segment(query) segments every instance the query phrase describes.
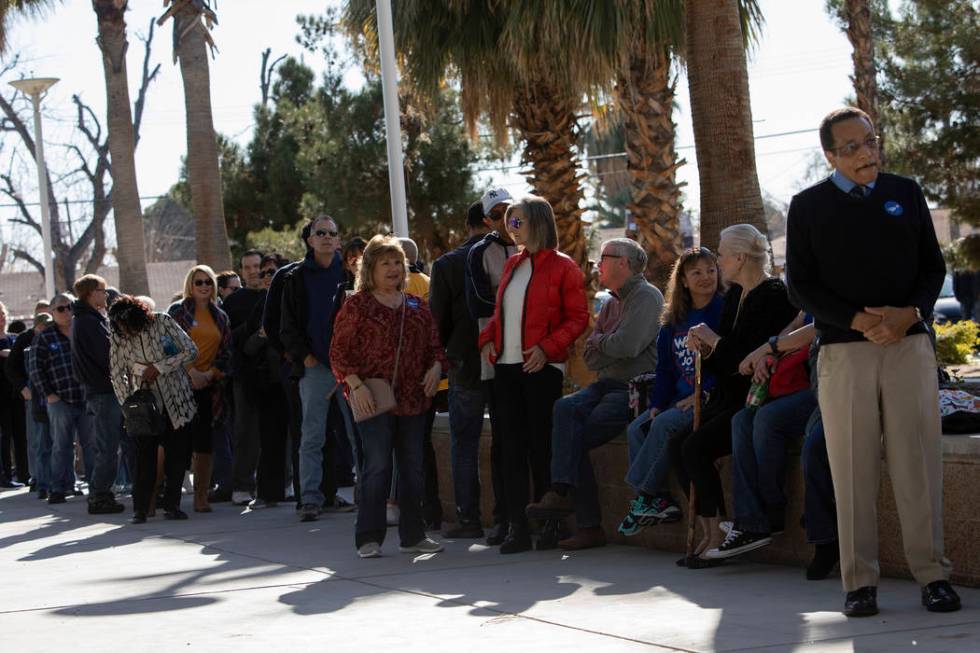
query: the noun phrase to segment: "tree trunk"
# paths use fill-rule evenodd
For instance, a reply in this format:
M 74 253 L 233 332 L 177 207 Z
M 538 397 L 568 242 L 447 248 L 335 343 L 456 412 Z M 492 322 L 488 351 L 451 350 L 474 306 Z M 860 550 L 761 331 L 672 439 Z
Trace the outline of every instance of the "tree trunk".
M 119 289 L 125 293 L 144 295 L 149 294 L 149 288 L 144 248 L 143 217 L 139 197 L 134 155 L 135 141 L 128 86 L 128 78 L 125 54 L 128 48 L 125 19 L 126 3 L 120 5 L 112 0 L 93 0 L 93 9 L 97 15 L 98 31 L 98 43 L 102 52 L 107 96 L 107 121 L 109 137 L 109 151 L 113 184 L 111 193 L 117 244 L 117 256 L 119 267 Z
M 554 210 L 559 239 L 559 249 L 575 260 L 584 271 L 588 262 L 588 249 L 584 226 L 581 220 L 583 192 L 580 182 L 584 175 L 579 174 L 576 149 L 579 133 L 575 112 L 578 104 L 566 98 L 554 88 L 538 81 L 518 90 L 514 108 L 514 125 L 525 142 L 522 162 L 531 165 L 531 170 L 523 172 L 537 194 L 548 200 Z
M 616 88 L 618 105 L 623 116 L 627 167 L 631 182 L 631 201 L 627 206 L 637 227 L 638 240 L 648 254 L 647 279 L 661 289 L 665 289 L 672 268 L 682 248 L 680 187 L 676 180 L 676 170 L 686 162 L 677 158 L 675 147 L 675 125 L 672 119 L 675 84 L 670 77 L 670 57 L 665 50 L 643 47 L 631 56 L 628 74 L 619 79 Z
M 876 70 L 874 55 L 874 41 L 871 26 L 871 11 L 867 0 L 846 0 L 843 9 L 847 37 L 852 46 L 853 74 L 851 78 L 855 91 L 858 108 L 866 112 L 870 117 L 873 125 L 879 130 Z M 884 144 L 881 143 L 881 154 L 884 154 Z
M 734 224 L 748 223 L 767 233 L 755 159 L 752 120 L 745 53 L 740 23 L 738 0 L 689 0 L 686 5 L 688 75 L 697 162 L 700 184 L 700 232 L 702 245 L 716 250 L 721 229 Z
M 224 215 L 219 158 L 211 108 L 208 52 L 205 38 L 206 30 L 200 15 L 191 2 L 175 13 L 176 54 L 179 60 L 185 98 L 187 141 L 187 169 L 191 195 L 191 205 L 195 217 L 197 258 L 199 263 L 207 264 L 217 271 L 229 269 L 231 264 L 227 232 Z

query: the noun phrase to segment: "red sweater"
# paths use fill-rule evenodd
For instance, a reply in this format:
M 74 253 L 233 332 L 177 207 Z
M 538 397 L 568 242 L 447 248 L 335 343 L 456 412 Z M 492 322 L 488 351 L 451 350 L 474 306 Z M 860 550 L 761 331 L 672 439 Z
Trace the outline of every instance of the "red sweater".
M 589 316 L 582 272 L 571 258 L 555 250 L 547 249 L 536 252 L 532 257 L 526 250 L 509 258 L 505 265 L 499 286 L 494 314 L 480 334 L 479 345 L 481 349 L 487 342 L 493 342 L 497 354 L 502 350 L 502 306 L 504 293 L 516 267 L 527 258 L 531 259 L 531 276 L 525 295 L 522 332 L 522 351 L 537 345 L 546 353 L 548 362 L 562 362 L 568 359 L 568 350 L 587 327 Z
M 369 292 L 358 292 L 347 299 L 336 317 L 330 349 L 330 363 L 336 378 L 342 381 L 350 374 L 355 374 L 361 378 L 384 378 L 391 383 L 397 348 L 402 308 L 392 309 L 382 304 Z M 431 399 L 425 396 L 422 383 L 425 374 L 436 361 L 440 362 L 444 371 L 449 368 L 434 321 L 424 301 L 413 295 L 405 294 L 406 309 L 403 340 L 397 378 L 394 384 L 397 405 L 391 412 L 395 415 L 407 416 L 424 413 L 430 407 Z

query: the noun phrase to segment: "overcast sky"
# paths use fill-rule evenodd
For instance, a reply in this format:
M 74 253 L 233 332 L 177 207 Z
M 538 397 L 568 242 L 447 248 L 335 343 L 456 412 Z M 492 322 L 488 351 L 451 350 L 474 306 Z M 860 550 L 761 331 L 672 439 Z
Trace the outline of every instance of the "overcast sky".
M 760 43 L 751 54 L 749 72 L 759 177 L 762 190 L 785 203 L 798 188 L 813 154 L 819 151 L 816 132 L 761 138 L 769 135 L 815 129 L 821 117 L 850 94 L 850 45 L 824 11 L 824 0 L 760 0 L 766 23 Z M 274 56 L 292 53 L 320 72 L 323 66 L 296 43 L 296 15 L 320 13 L 329 3 L 322 0 L 280 0 L 272 11 L 268 0 L 239 0 L 218 3 L 220 25 L 212 33 L 220 51 L 211 63 L 212 101 L 216 130 L 244 144 L 251 139 L 253 106 L 259 98 L 259 69 L 262 50 L 271 46 Z M 44 100 L 49 165 L 54 173 L 68 167 L 65 149 L 57 144 L 68 142 L 74 115 L 71 95 L 78 92 L 104 120 L 105 95 L 101 56 L 95 44 L 96 22 L 89 0 L 71 0 L 41 21 L 19 20 L 11 24 L 8 57 L 19 53 L 23 64 L 19 70 L 28 75 L 62 78 Z M 177 178 L 180 161 L 186 150 L 183 93 L 178 69 L 172 64 L 171 25 L 159 28 L 154 42 L 153 59 L 163 65 L 160 76 L 150 89 L 136 160 L 140 194 L 147 199 L 165 193 Z M 686 208 L 698 208 L 698 183 L 686 83 L 682 76 L 678 85 L 678 151 L 689 163 L 680 169 L 679 178 L 686 183 Z M 135 100 L 144 49 L 136 34 L 145 34 L 149 21 L 161 13 L 160 1 L 133 0 L 128 15 L 130 42 L 128 57 L 130 88 Z M 488 181 L 506 185 L 515 195 L 530 190 L 514 171 L 488 173 Z M 14 213 L 10 207 L 0 209 L 0 235 L 9 236 L 7 221 Z M 7 166 L 13 141 L 11 135 L 4 135 L 0 166 Z M 3 83 L 15 77 L 9 73 Z

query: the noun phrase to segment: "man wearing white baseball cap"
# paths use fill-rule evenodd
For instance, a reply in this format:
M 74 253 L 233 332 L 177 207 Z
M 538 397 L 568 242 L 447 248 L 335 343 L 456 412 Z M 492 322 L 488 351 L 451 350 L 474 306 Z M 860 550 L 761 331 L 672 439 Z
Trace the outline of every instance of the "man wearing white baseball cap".
M 465 296 L 467 308 L 481 330 L 493 315 L 499 283 L 506 260 L 518 250 L 504 224 L 506 210 L 513 200 L 511 195 L 505 188 L 497 187 L 487 191 L 480 200 L 483 213 L 483 222 L 490 231 L 484 238 L 470 248 L 467 257 L 465 272 Z M 495 426 L 495 403 L 492 389 L 493 367 L 481 358 L 481 377 L 490 410 L 492 433 L 491 460 L 491 476 L 495 499 L 493 515 L 495 524 L 487 539 L 489 545 L 500 545 L 507 533 L 509 519 L 505 511 L 501 445 Z
M 508 206 L 512 203 L 513 199 L 510 193 L 505 189 L 501 187 L 497 187 L 489 190 L 482 196 L 481 201 L 485 218 L 497 221 L 503 219 L 503 214 Z M 492 210 L 495 213 L 491 219 Z M 494 211 L 495 207 L 498 210 Z

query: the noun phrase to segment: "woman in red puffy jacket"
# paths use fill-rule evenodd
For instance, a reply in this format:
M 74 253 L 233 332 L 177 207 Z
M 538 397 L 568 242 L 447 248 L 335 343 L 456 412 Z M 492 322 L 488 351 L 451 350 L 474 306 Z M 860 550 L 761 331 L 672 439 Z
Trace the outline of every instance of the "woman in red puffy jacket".
M 553 210 L 544 198 L 529 196 L 508 208 L 506 224 L 516 243 L 523 246 L 523 251 L 507 260 L 502 274 L 494 314 L 479 336 L 482 355 L 495 365 L 494 391 L 499 426 L 503 437 L 503 468 L 510 530 L 501 547 L 501 553 L 516 553 L 532 548 L 525 509 L 530 500 L 528 470 L 530 465 L 537 500 L 550 485 L 550 448 L 553 403 L 561 396 L 565 364 L 573 344 L 588 326 L 588 313 L 582 272 L 572 259 L 557 251 L 558 239 Z

